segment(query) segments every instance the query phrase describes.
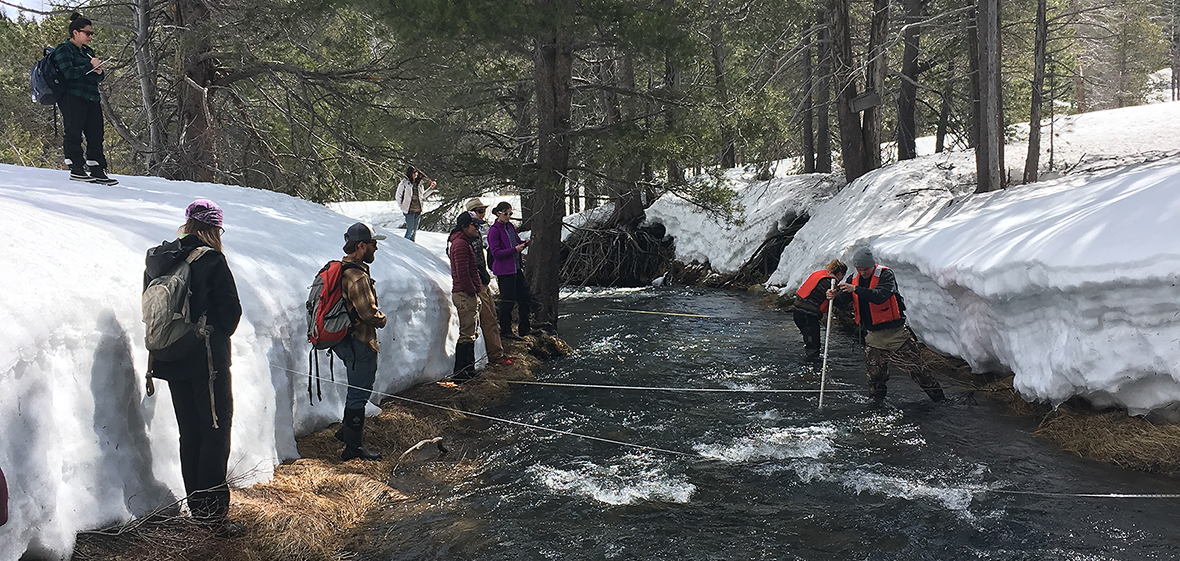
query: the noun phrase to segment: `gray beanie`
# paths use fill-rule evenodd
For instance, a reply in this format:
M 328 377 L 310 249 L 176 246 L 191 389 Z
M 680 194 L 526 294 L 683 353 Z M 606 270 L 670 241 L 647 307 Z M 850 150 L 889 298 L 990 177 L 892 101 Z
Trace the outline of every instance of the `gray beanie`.
M 872 267 L 876 265 L 875 259 L 871 251 L 868 247 L 862 247 L 855 251 L 852 258 L 852 265 L 855 267 Z

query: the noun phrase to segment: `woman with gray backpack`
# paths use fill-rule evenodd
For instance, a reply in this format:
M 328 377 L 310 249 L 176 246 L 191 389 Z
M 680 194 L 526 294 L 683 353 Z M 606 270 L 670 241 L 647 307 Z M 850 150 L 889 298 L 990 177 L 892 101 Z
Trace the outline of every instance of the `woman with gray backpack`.
M 195 520 L 221 535 L 234 536 L 242 532 L 243 526 L 228 520 L 229 490 L 226 480 L 233 412 L 230 366 L 231 362 L 231 339 L 242 313 L 234 278 L 222 251 L 223 211 L 217 204 L 200 198 L 187 207 L 179 238 L 148 250 L 144 282 L 144 316 L 147 327 L 146 343 L 149 351 L 148 377 L 148 395 L 155 391 L 150 378 L 158 378 L 168 382 L 180 434 L 180 462 L 190 513 Z

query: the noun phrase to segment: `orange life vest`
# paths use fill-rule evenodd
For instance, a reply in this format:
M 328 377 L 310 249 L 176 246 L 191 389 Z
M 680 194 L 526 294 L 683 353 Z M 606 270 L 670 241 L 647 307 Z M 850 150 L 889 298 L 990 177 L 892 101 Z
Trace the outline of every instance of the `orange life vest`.
M 887 301 L 881 304 L 876 304 L 869 302 L 870 317 L 867 325 L 862 321 L 861 310 L 857 293 L 852 292 L 854 316 L 857 324 L 867 327 L 901 319 L 901 313 L 896 293 L 892 294 Z M 881 265 L 877 265 L 870 280 L 869 289 L 877 288 L 880 278 L 881 272 L 888 268 Z M 857 279 L 853 279 L 853 284 L 858 286 Z
M 816 288 L 820 280 L 826 278 L 830 278 L 836 281 L 838 279 L 826 270 L 819 270 L 811 274 L 796 293 L 796 296 L 802 299 L 807 300 Z M 825 296 L 819 308 L 820 313 L 826 313 L 829 305 L 829 301 Z

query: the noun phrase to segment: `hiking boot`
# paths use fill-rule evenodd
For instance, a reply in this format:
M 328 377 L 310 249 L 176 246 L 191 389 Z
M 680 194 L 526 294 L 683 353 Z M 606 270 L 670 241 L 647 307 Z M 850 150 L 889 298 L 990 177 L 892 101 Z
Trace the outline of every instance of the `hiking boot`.
M 456 343 L 455 363 L 453 371 L 452 380 L 461 381 L 469 380 L 475 377 L 474 358 L 474 342 Z
M 115 185 L 119 183 L 118 180 L 109 177 L 105 174 L 105 170 L 100 167 L 90 167 L 90 176 L 93 182 L 104 185 Z
M 376 461 L 382 459 L 382 454 L 378 451 L 366 449 L 363 445 L 364 408 L 357 409 L 345 409 L 343 426 L 336 432 L 336 437 L 345 443 L 345 447 L 340 458 L 345 461 L 359 458 L 366 461 Z
M 523 339 L 519 336 L 509 331 L 505 331 L 501 330 L 501 338 L 514 341 L 522 341 Z
M 86 182 L 93 182 L 94 178 L 88 174 L 85 168 L 81 166 L 70 166 L 70 179 L 72 180 Z
M 495 359 L 489 359 L 489 364 L 494 365 L 512 365 L 513 361 L 505 356 L 502 356 Z
M 379 452 L 367 449 L 363 447 L 349 447 L 347 445 L 341 455 L 341 460 L 346 461 L 358 458 L 367 461 L 378 461 L 382 459 L 382 454 Z

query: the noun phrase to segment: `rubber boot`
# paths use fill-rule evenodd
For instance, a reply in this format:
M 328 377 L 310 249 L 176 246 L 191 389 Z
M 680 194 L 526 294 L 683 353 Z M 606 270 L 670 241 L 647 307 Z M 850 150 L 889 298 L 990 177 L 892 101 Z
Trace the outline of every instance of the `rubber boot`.
M 382 456 L 380 452 L 363 448 L 364 409 L 346 409 L 342 427 L 335 435 L 346 444 L 341 456 L 342 460 L 346 461 L 356 458 L 369 461 L 375 461 L 380 460 Z
M 455 364 L 452 378 L 459 381 L 464 381 L 469 380 L 475 377 L 474 358 L 474 342 L 456 343 Z

